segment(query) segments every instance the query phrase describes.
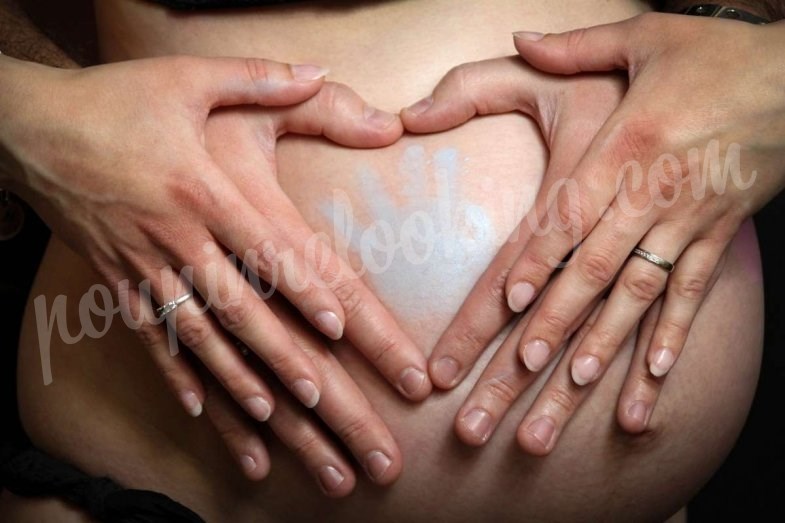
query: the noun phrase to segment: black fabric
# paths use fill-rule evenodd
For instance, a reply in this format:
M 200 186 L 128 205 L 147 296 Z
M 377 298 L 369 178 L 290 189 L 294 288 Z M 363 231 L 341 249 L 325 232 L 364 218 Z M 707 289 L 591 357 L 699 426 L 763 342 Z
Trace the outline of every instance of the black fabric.
M 122 488 L 109 478 L 94 478 L 67 464 L 55 459 L 32 447 L 22 448 L 7 443 L 0 445 L 0 483 L 12 493 L 26 497 L 58 497 L 79 507 L 99 521 L 118 523 L 203 523 L 202 519 L 195 513 L 166 496 L 155 492 Z
M 184 9 L 193 10 L 204 9 L 254 7 L 277 5 L 297 2 L 303 0 L 150 0 L 156 3 L 175 9 Z

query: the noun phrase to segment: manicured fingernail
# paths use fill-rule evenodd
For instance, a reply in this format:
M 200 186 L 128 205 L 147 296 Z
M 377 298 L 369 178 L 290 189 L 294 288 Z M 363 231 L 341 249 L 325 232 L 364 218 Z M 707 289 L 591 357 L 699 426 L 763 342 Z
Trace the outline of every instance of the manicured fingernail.
M 340 320 L 336 314 L 330 311 L 320 311 L 315 316 L 315 321 L 321 331 L 330 338 L 334 340 L 340 340 L 343 334 L 343 326 Z
M 335 490 L 341 485 L 345 478 L 337 469 L 331 466 L 324 466 L 319 469 L 318 473 L 318 477 L 323 489 L 328 492 Z
M 524 363 L 529 370 L 533 372 L 537 372 L 545 366 L 548 360 L 550 353 L 549 345 L 544 340 L 536 339 L 527 343 L 524 347 L 523 355 Z
M 293 77 L 298 81 L 305 82 L 313 81 L 321 78 L 325 76 L 329 73 L 328 69 L 319 66 L 307 64 L 297 64 L 290 66 Z
M 648 408 L 646 404 L 642 401 L 635 401 L 629 406 L 627 413 L 630 417 L 638 422 L 645 427 L 648 414 Z
M 298 399 L 308 408 L 314 408 L 318 403 L 320 398 L 320 394 L 314 383 L 305 379 L 297 379 L 293 385 L 293 390 Z
M 536 420 L 529 425 L 526 430 L 546 448 L 549 448 L 555 430 L 555 426 L 551 418 L 547 417 L 542 417 Z
M 420 370 L 413 367 L 409 367 L 402 372 L 399 381 L 399 387 L 407 396 L 414 396 L 424 383 L 426 377 L 425 373 Z
M 181 395 L 181 400 L 189 415 L 193 417 L 197 417 L 201 415 L 203 408 L 202 404 L 199 400 L 197 395 L 193 392 L 188 391 Z
M 598 358 L 594 356 L 588 355 L 579 358 L 574 361 L 572 366 L 571 373 L 573 381 L 579 386 L 583 386 L 593 381 L 598 377 L 600 369 L 600 362 Z
M 407 108 L 408 112 L 414 115 L 419 115 L 427 111 L 433 104 L 434 100 L 432 96 L 428 96 Z
M 370 477 L 375 481 L 380 480 L 384 475 L 392 463 L 389 457 L 380 451 L 372 451 L 367 455 L 366 462 L 366 469 Z
M 373 126 L 383 129 L 389 127 L 396 119 L 396 115 L 374 108 L 370 106 L 366 106 L 364 110 L 364 118 Z
M 508 306 L 513 312 L 520 313 L 529 305 L 535 293 L 535 289 L 534 286 L 527 282 L 523 282 L 519 283 L 516 283 L 512 288 L 508 296 Z
M 433 373 L 433 379 L 442 387 L 451 387 L 456 379 L 460 369 L 458 362 L 453 358 L 448 356 L 440 359 L 434 364 Z
M 242 455 L 240 458 L 241 465 L 244 471 L 248 474 L 252 473 L 256 469 L 257 465 L 256 461 L 252 457 L 248 455 Z
M 672 351 L 666 348 L 662 348 L 655 353 L 650 366 L 650 373 L 656 377 L 661 377 L 668 373 L 675 361 L 675 357 Z
M 516 38 L 529 41 L 539 41 L 543 39 L 544 35 L 543 33 L 538 32 L 522 31 L 514 32 L 513 35 Z
M 483 442 L 487 441 L 487 440 L 490 435 L 492 421 L 489 413 L 483 409 L 475 408 L 470 411 L 463 419 L 463 422 L 467 429 L 479 439 Z
M 272 412 L 271 405 L 263 398 L 258 396 L 250 398 L 245 401 L 246 410 L 255 418 L 259 421 L 264 422 L 268 420 Z

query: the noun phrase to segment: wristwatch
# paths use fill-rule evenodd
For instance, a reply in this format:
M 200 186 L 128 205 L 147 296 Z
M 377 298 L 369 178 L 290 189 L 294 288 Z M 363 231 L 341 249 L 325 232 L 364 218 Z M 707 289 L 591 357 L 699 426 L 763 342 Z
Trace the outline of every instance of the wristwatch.
M 743 10 L 733 7 L 724 6 L 715 4 L 698 4 L 685 9 L 680 13 L 687 15 L 722 18 L 742 21 L 758 25 L 765 25 L 771 21 Z

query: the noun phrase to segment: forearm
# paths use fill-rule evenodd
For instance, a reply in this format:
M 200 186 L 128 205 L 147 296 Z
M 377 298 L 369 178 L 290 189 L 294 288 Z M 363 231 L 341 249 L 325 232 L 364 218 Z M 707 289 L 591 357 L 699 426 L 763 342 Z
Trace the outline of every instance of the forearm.
M 680 12 L 689 7 L 700 3 L 715 4 L 743 9 L 759 16 L 775 21 L 785 18 L 785 0 L 708 0 L 704 1 L 698 0 L 655 0 L 653 2 L 655 9 L 667 12 Z
M 30 20 L 15 0 L 0 0 L 0 50 L 3 54 L 23 60 L 32 61 L 51 66 L 66 68 L 75 68 L 80 66 L 40 31 Z

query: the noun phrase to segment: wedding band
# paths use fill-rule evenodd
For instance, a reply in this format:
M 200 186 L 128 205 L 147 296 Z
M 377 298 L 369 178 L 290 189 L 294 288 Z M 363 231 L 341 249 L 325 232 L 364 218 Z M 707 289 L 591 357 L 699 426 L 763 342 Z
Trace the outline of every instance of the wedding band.
M 172 312 L 185 302 L 192 298 L 192 293 L 188 293 L 182 296 L 163 305 L 155 310 L 155 314 L 158 319 L 162 318 L 166 316 Z
M 664 259 L 657 255 L 643 249 L 637 247 L 633 249 L 632 254 L 636 255 L 670 273 L 674 270 L 674 264 Z

